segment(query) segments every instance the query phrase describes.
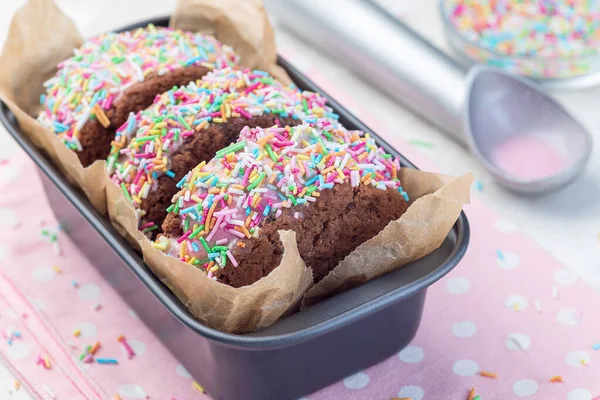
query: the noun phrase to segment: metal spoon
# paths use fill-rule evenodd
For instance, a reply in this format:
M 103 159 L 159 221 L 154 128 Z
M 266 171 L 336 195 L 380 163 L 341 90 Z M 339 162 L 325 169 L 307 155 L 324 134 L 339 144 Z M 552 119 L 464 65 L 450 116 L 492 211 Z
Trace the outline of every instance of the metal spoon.
M 336 58 L 413 111 L 436 125 L 456 140 L 470 148 L 499 183 L 516 192 L 531 194 L 554 190 L 570 182 L 583 171 L 591 152 L 592 136 L 559 104 L 534 83 L 491 67 L 475 66 L 469 71 L 371 1 L 349 0 L 267 0 L 267 7 L 284 27 Z

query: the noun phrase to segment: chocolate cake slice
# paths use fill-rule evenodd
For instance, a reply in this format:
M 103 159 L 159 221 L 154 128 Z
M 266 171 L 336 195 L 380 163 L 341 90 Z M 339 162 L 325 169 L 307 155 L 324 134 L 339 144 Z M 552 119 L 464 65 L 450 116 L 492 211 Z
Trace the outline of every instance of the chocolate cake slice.
M 74 56 L 59 64 L 57 74 L 45 83 L 47 93 L 40 98 L 43 108 L 37 120 L 58 135 L 69 148 L 75 151 L 84 167 L 108 156 L 116 129 L 126 122 L 130 115 L 150 106 L 156 96 L 176 86 L 180 86 L 202 77 L 212 69 L 237 65 L 238 57 L 228 46 L 224 46 L 211 36 L 149 25 L 145 28 L 121 33 L 105 33 L 90 39 L 74 52 Z
M 195 167 L 179 184 L 180 190 L 175 197 L 163 226 L 163 232 L 153 245 L 164 252 L 205 271 L 211 278 L 234 287 L 250 285 L 268 274 L 280 264 L 283 249 L 276 231 L 282 229 L 295 230 L 300 255 L 308 266 L 312 268 L 315 281 L 320 281 L 345 257 L 365 241 L 375 236 L 391 221 L 400 217 L 408 207 L 408 195 L 404 192 L 398 179 L 399 161 L 379 148 L 368 134 L 347 131 L 340 126 L 322 121 L 318 125 L 307 123 L 293 127 L 243 129 L 238 142 L 219 151 L 214 159 Z
M 236 141 L 244 127 L 284 127 L 312 121 L 318 125 L 319 120 L 336 122 L 337 116 L 326 106 L 324 98 L 315 93 L 298 91 L 294 86 L 284 86 L 262 71 L 236 70 L 228 68 L 211 72 L 201 80 L 169 91 L 159 96 L 151 107 L 135 116 L 118 130 L 107 164 L 112 180 L 121 186 L 134 205 L 140 221 L 140 228 L 150 236 L 159 231 L 172 199 L 179 189 L 177 185 L 187 173 L 201 162 L 210 160 L 219 150 Z

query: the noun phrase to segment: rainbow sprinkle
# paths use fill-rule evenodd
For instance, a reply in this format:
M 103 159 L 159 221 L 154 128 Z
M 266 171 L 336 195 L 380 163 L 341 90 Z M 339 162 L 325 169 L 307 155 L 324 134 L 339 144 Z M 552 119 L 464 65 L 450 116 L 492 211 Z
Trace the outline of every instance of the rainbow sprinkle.
M 194 65 L 200 65 L 209 68 L 222 68 L 237 64 L 238 58 L 229 47 L 221 45 L 214 37 L 149 25 L 145 28 L 121 33 L 104 33 L 90 39 L 74 52 L 74 56 L 60 63 L 56 75 L 44 83 L 47 93 L 41 96 L 40 100 L 43 108 L 37 120 L 60 137 L 71 150 L 82 151 L 82 146 L 79 140 L 79 133 L 88 120 L 95 118 L 106 128 L 111 124 L 106 113 L 125 90 L 137 82 L 143 81 L 151 74 L 161 75 L 178 68 Z
M 480 371 L 479 374 L 480 376 L 489 378 L 493 379 L 497 378 L 497 374 L 495 373 L 490 372 L 486 371 Z
M 466 38 L 477 42 L 484 47 L 502 54 L 524 56 L 548 57 L 575 56 L 585 54 L 597 54 L 597 46 L 600 40 L 600 3 L 596 1 L 500 0 L 452 0 L 447 2 L 452 22 Z
M 97 358 L 95 361 L 99 364 L 118 364 L 118 360 L 110 358 Z
M 46 370 L 50 370 L 51 369 L 51 365 L 49 357 L 47 355 L 41 356 L 43 355 L 38 355 L 37 361 L 36 364 L 38 365 L 42 365 Z
M 412 139 L 407 142 L 412 145 L 425 148 L 434 148 L 434 144 L 432 142 L 420 139 Z
M 135 352 L 131 347 L 124 336 L 122 335 L 120 335 L 117 339 L 124 347 L 127 353 L 129 359 L 133 358 L 135 356 Z
M 11 328 L 2 333 L 3 337 L 7 340 L 7 343 L 9 346 L 13 344 L 13 340 L 17 338 L 21 339 L 21 335 L 20 331 L 13 329 L 15 328 Z
M 330 189 L 337 184 L 347 183 L 355 187 L 362 185 L 371 185 L 380 190 L 397 190 L 408 202 L 408 195 L 403 191 L 397 176 L 400 166 L 399 161 L 379 148 L 371 136 L 357 131 L 348 131 L 325 119 L 316 125 L 308 124 L 285 128 L 275 127 L 266 129 L 245 127 L 242 131 L 239 141 L 219 151 L 214 159 L 207 163 L 203 162 L 184 177 L 178 184 L 180 192 L 174 196 L 173 203 L 166 211 L 178 214 L 182 223 L 184 234 L 178 238 L 158 237 L 154 247 L 183 261 L 200 267 L 213 279 L 215 272 L 225 267 L 229 261 L 236 268 L 238 264 L 233 255 L 236 242 L 240 239 L 258 236 L 261 222 L 267 218 L 278 218 L 287 208 L 295 207 L 295 218 L 302 218 L 301 207 L 316 201 L 322 190 Z
M 42 237 L 50 244 L 51 244 L 56 255 L 62 255 L 62 251 L 58 239 L 58 235 L 62 228 L 59 224 L 55 229 L 51 228 L 42 228 L 41 233 Z
M 89 354 L 93 355 L 92 356 L 100 349 L 101 345 L 99 341 L 97 341 L 89 350 Z
M 472 387 L 469 392 L 468 395 L 467 400 L 474 400 L 474 399 L 476 395 L 476 391 L 475 387 Z
M 228 68 L 210 72 L 202 79 L 183 87 L 173 89 L 157 97 L 153 105 L 136 116 L 131 114 L 128 122 L 119 128 L 107 163 L 108 173 L 114 172 L 111 179 L 121 187 L 126 197 L 133 203 L 139 218 L 143 218 L 145 212 L 140 208 L 142 201 L 151 191 L 156 190 L 158 177 L 165 175 L 175 179 L 175 175 L 170 169 L 170 156 L 195 134 L 200 134 L 214 124 L 224 124 L 234 119 L 248 120 L 253 117 L 268 114 L 313 123 L 320 127 L 324 122 L 330 123 L 338 118 L 326 104 L 326 100 L 318 94 L 310 92 L 301 92 L 293 86 L 286 87 L 264 72 L 255 70 L 235 70 Z M 148 232 L 159 228 L 151 221 L 140 225 L 140 230 Z M 125 147 L 134 132 L 136 137 Z
M 192 383 L 193 388 L 197 390 L 197 391 L 201 393 L 205 393 L 205 390 L 198 382 L 194 381 Z
M 445 0 L 444 12 L 448 22 L 467 44 L 463 45 L 466 53 L 473 58 L 531 76 L 550 78 L 575 76 L 590 72 L 597 67 L 597 62 L 586 57 L 597 57 L 600 44 L 600 2 L 596 1 L 502 0 Z

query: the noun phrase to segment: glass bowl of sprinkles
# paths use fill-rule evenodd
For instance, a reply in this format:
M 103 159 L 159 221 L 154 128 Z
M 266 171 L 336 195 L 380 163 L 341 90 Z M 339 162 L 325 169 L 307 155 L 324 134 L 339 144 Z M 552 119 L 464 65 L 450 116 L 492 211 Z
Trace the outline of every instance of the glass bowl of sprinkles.
M 466 61 L 486 63 L 536 80 L 543 84 L 568 85 L 584 86 L 600 83 L 600 0 L 440 0 L 440 9 L 447 39 L 454 51 Z

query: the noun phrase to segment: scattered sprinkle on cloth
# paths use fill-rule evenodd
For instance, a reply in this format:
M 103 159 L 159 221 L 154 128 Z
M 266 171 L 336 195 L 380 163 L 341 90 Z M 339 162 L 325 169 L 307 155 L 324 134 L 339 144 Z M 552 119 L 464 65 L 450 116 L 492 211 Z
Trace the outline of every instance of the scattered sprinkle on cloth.
M 4 165 L 0 165 L 0 176 L 9 165 L 13 178 L 0 181 L 0 190 L 6 191 L 0 199 L 0 353 L 2 360 L 18 377 L 20 390 L 27 390 L 35 397 L 49 399 L 113 399 L 117 393 L 121 399 L 189 399 L 210 399 L 194 388 L 192 378 L 188 373 L 90 264 L 65 234 L 61 232 L 48 204 L 34 166 L 24 153 L 20 151 Z M 79 359 L 89 345 L 92 349 L 98 341 L 99 347 L 95 353 L 93 362 L 85 362 Z M 5 399 L 5 393 L 18 394 L 13 385 L 0 388 L 0 398 Z M 29 182 L 25 186 L 15 182 Z M 44 359 L 48 360 L 49 366 L 44 365 Z M 135 354 L 130 358 L 129 349 Z
M 408 347 L 377 365 L 348 377 L 331 386 L 304 398 L 309 400 L 410 398 L 414 400 L 429 399 L 464 399 L 479 396 L 481 400 L 496 399 L 592 400 L 600 397 L 600 317 L 597 312 L 600 294 L 519 231 L 514 221 L 494 215 L 482 202 L 480 193 L 475 190 L 473 202 L 467 209 L 472 233 L 469 251 L 459 267 L 429 289 L 422 322 L 416 337 Z M 50 399 L 113 399 L 117 393 L 121 399 L 210 399 L 195 388 L 190 375 L 142 323 L 59 229 L 45 198 L 33 164 L 19 150 L 14 157 L 3 157 L 0 163 L 0 291 L 0 359 L 14 373 L 19 383 L 0 386 L 0 399 L 16 397 L 17 391 L 28 390 L 34 397 Z M 291 47 L 283 48 L 282 53 L 343 104 L 352 110 L 410 159 L 424 169 L 436 169 L 426 157 L 434 157 L 440 146 L 423 150 L 397 139 L 393 129 L 363 107 L 341 87 L 329 83 L 324 72 L 313 67 Z M 81 353 L 91 352 L 97 341 L 101 344 L 92 362 L 80 361 Z M 119 338 L 122 334 L 134 354 L 132 358 Z M 96 359 L 118 360 L 118 364 L 99 364 Z

